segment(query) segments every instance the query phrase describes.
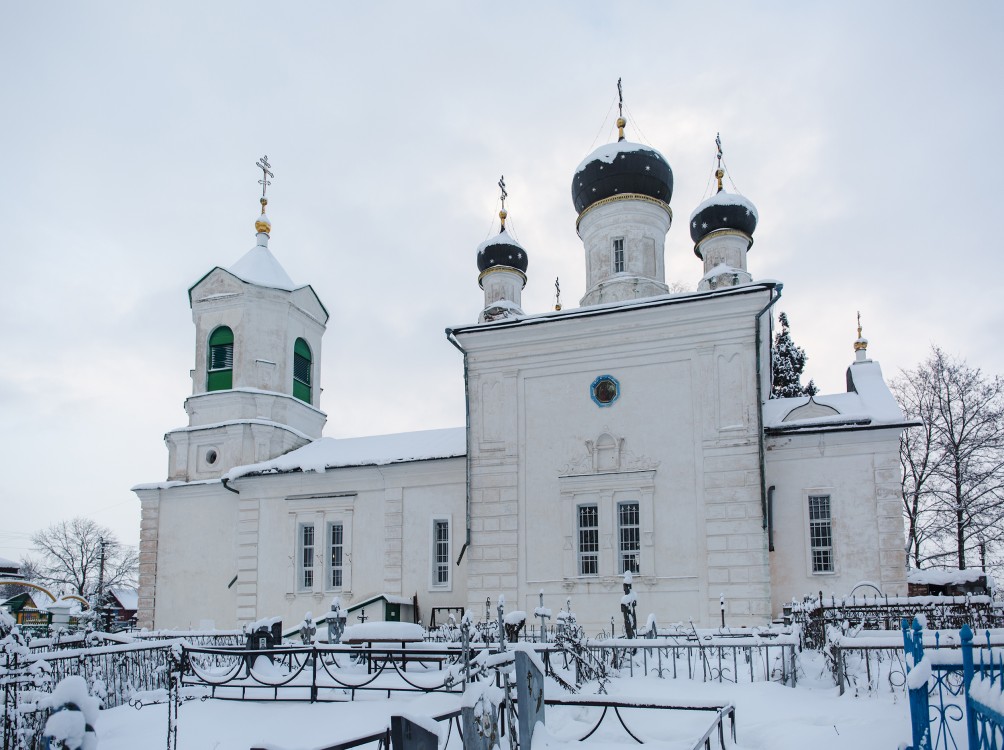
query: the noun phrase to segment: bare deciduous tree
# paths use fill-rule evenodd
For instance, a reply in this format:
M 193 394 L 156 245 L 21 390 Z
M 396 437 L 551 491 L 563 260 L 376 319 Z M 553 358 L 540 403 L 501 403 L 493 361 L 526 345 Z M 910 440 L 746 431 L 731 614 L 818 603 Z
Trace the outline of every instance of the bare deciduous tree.
M 55 589 L 61 589 L 85 597 L 91 597 L 98 591 L 101 564 L 102 543 L 104 547 L 104 561 L 103 584 L 105 588 L 134 585 L 138 564 L 138 557 L 135 548 L 120 544 L 112 531 L 86 518 L 78 517 L 71 520 L 58 522 L 32 536 L 32 540 L 38 559 L 30 561 L 36 571 L 34 580 Z
M 1004 543 L 1004 378 L 987 376 L 964 361 L 948 355 L 938 347 L 933 347 L 928 359 L 893 382 L 893 390 L 909 417 L 919 419 L 924 425 L 907 430 L 901 441 L 901 462 L 903 466 L 904 511 L 908 528 L 908 552 L 917 568 L 928 562 L 943 563 L 954 558 L 961 570 L 968 566 L 967 554 L 978 546 L 982 555 Z

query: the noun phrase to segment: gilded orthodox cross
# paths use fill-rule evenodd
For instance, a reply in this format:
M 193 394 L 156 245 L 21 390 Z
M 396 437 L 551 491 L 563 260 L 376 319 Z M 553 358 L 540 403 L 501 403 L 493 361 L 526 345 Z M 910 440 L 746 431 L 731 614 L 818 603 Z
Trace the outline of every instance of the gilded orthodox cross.
M 720 133 L 716 133 L 716 137 L 715 141 L 717 150 L 717 168 L 715 174 L 718 185 L 718 192 L 723 191 L 723 183 L 724 171 L 722 168 L 722 160 L 723 154 Z
M 619 103 L 618 101 L 619 117 L 623 117 L 623 102 L 622 79 L 618 78 L 617 86 Z
M 263 178 L 259 182 L 263 187 L 263 191 L 262 198 L 265 198 L 267 186 L 271 184 L 269 177 L 275 178 L 271 170 L 271 166 L 267 159 L 267 154 L 260 159 L 255 165 L 263 171 Z

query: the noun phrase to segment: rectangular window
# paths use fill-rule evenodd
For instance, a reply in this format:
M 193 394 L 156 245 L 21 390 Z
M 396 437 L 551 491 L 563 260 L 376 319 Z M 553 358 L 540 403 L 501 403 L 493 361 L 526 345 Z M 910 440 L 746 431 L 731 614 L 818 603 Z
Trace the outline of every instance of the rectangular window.
M 624 271 L 624 242 L 623 238 L 613 239 L 613 272 L 618 273 Z
M 809 538 L 813 573 L 820 573 L 835 572 L 832 539 L 831 499 L 829 495 L 810 495 L 808 499 L 809 519 Z
M 578 565 L 579 575 L 598 575 L 598 568 L 599 535 L 598 520 L 598 505 L 583 505 L 578 507 Z
M 329 566 L 328 587 L 332 589 L 340 589 L 343 585 L 344 530 L 342 523 L 329 523 L 328 528 L 328 562 Z
M 449 585 L 450 557 L 449 521 L 444 519 L 438 519 L 433 521 L 433 575 L 432 579 L 433 585 L 438 587 Z
M 299 528 L 299 562 L 298 589 L 303 590 L 312 590 L 314 581 L 314 551 L 315 541 L 313 524 L 301 524 Z
M 619 574 L 629 571 L 634 574 L 640 572 L 640 515 L 638 502 L 626 502 L 618 504 Z

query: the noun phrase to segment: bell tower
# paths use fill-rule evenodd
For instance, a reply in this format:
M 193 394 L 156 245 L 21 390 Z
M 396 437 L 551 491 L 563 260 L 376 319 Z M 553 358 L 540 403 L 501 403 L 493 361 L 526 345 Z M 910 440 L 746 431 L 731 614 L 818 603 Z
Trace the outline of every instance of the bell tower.
M 329 314 L 310 285 L 295 285 L 269 249 L 271 224 L 265 211 L 268 202 L 266 191 L 273 173 L 266 156 L 256 163 L 262 171 L 261 213 L 255 222 L 256 244 L 230 268 L 214 267 L 188 290 L 196 332 L 192 395 L 184 401 L 189 425 L 171 431 L 164 437 L 169 449 L 169 481 L 193 481 L 217 478 L 233 467 L 268 460 L 319 438 L 327 416 L 320 408 L 320 378 L 321 344 Z

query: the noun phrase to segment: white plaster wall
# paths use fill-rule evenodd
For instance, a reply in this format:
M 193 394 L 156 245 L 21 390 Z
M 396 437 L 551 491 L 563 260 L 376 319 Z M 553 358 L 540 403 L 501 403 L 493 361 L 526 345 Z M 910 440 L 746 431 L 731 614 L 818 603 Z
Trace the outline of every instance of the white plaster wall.
M 329 610 L 332 597 L 338 595 L 346 606 L 377 593 L 411 596 L 417 592 L 423 619 L 427 621 L 432 606 L 464 606 L 465 565 L 452 567 L 453 585 L 448 591 L 430 590 L 431 550 L 431 518 L 443 516 L 451 519 L 455 554 L 463 543 L 465 491 L 465 459 L 459 458 L 391 465 L 333 469 L 323 473 L 303 473 L 244 478 L 235 483 L 248 510 L 244 526 L 247 535 L 240 554 L 248 561 L 242 568 L 243 607 L 237 613 L 241 621 L 278 614 L 294 625 L 309 610 L 316 618 Z M 345 531 L 345 584 L 340 590 L 327 587 L 324 538 L 327 522 L 341 522 Z M 314 588 L 308 592 L 297 588 L 297 523 L 314 522 L 317 540 Z
M 735 296 L 693 299 L 664 307 L 640 307 L 589 317 L 558 316 L 544 324 L 486 326 L 456 332 L 469 354 L 472 439 L 472 543 L 467 596 L 471 607 L 482 607 L 486 595 L 496 601 L 499 593 L 531 612 L 542 588 L 554 611 L 571 597 L 573 609 L 589 629 L 609 628 L 610 615 L 618 616 L 621 580 L 614 570 L 613 512 L 618 500 L 640 495 L 642 518 L 642 574 L 635 581 L 643 614 L 654 610 L 662 621 L 690 618 L 706 623 L 718 617 L 718 594 L 728 592 L 733 623 L 762 622 L 770 612 L 770 580 L 760 508 L 756 433 L 754 315 L 768 301 L 769 289 L 760 286 Z M 577 576 L 573 504 L 596 497 L 601 511 L 601 575 Z M 620 465 L 615 471 L 595 471 L 588 444 L 606 433 L 621 442 Z M 621 397 L 613 406 L 599 408 L 590 398 L 590 383 L 604 373 L 615 376 L 621 383 Z
M 233 616 L 237 592 L 235 588 L 227 588 L 236 571 L 236 554 L 237 504 L 235 495 L 227 492 L 217 483 L 182 486 L 154 491 L 160 494 L 159 511 L 154 627 L 174 629 L 198 628 L 206 621 L 212 621 L 217 628 L 231 627 L 234 623 Z
M 580 217 L 577 228 L 578 233 L 583 242 L 586 262 L 586 293 L 580 302 L 583 306 L 616 301 L 622 301 L 666 293 L 664 255 L 665 237 L 671 225 L 671 214 L 666 205 L 652 200 L 625 197 L 621 199 L 594 205 L 586 210 Z M 624 239 L 624 270 L 615 274 L 613 260 L 613 241 L 616 237 Z
M 883 430 L 856 431 L 770 437 L 767 443 L 767 483 L 774 486 L 774 552 L 770 553 L 773 585 L 772 607 L 777 615 L 785 603 L 808 594 L 846 595 L 861 581 L 873 582 L 889 595 L 905 595 L 905 542 L 899 495 L 898 428 Z M 834 573 L 812 573 L 809 549 L 807 499 L 809 494 L 830 494 L 835 564 Z

